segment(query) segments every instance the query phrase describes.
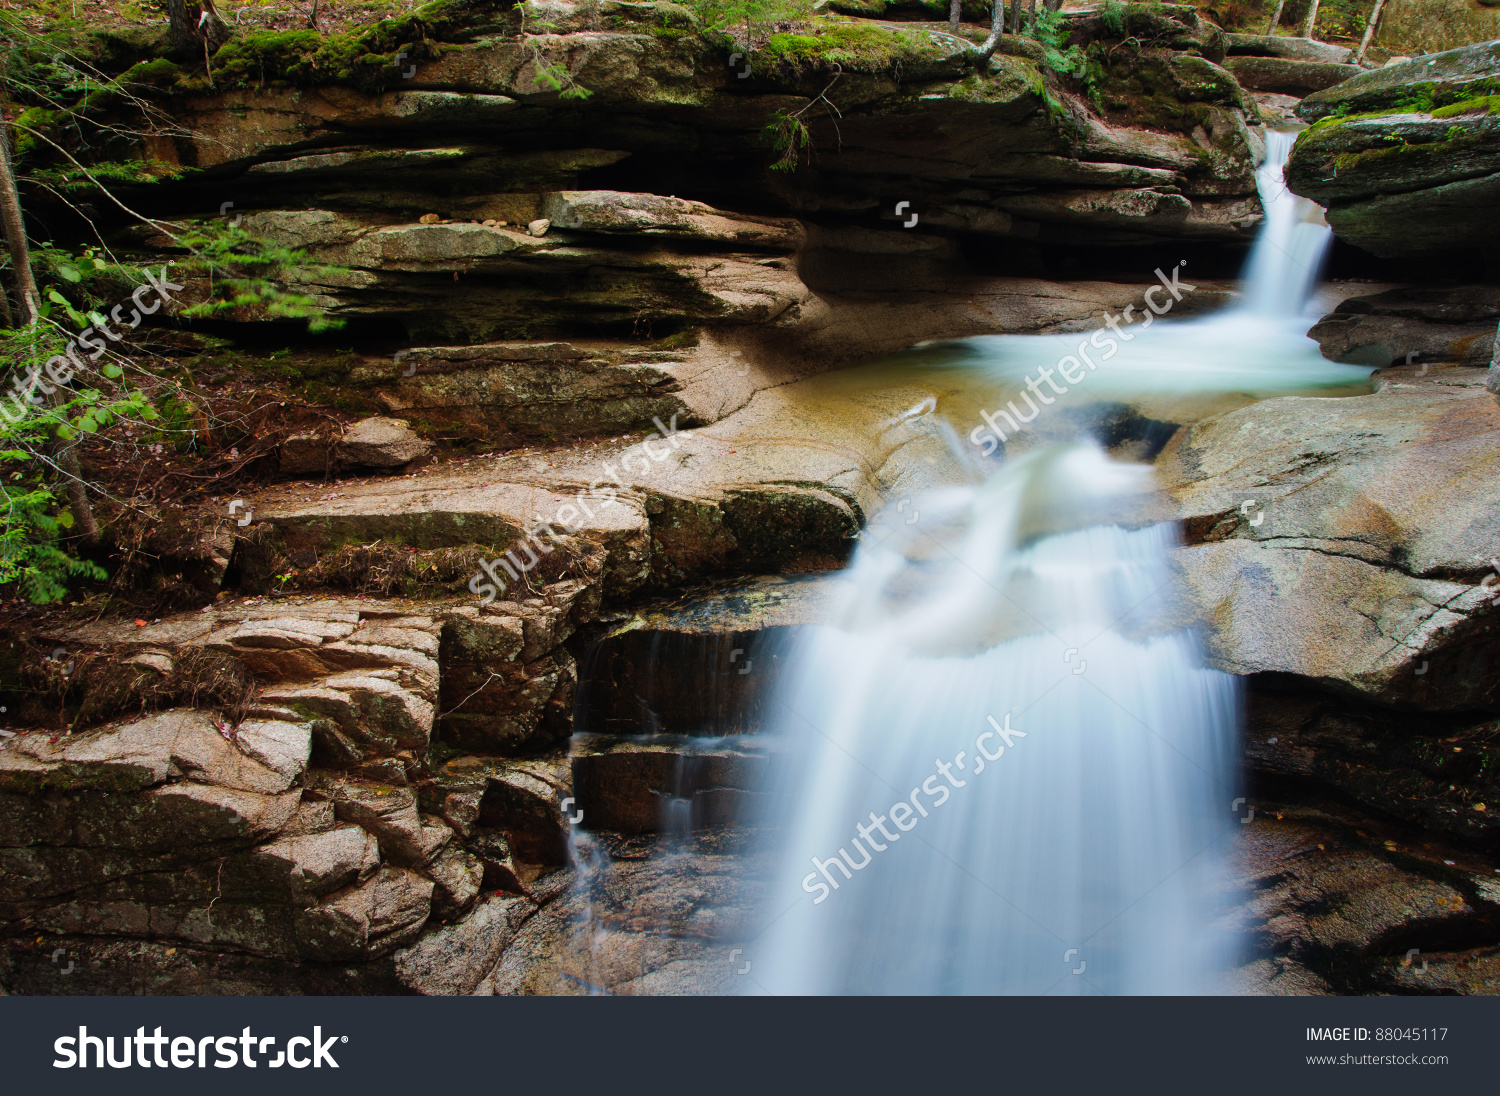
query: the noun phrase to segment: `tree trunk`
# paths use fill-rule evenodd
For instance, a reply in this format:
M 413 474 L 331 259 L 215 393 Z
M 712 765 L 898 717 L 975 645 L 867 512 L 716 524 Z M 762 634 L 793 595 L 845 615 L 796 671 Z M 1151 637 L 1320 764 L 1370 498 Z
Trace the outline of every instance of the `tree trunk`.
M 18 299 L 20 303 L 23 322 L 30 324 L 38 321 L 40 297 L 30 266 L 23 218 L 11 164 L 8 136 L 0 127 L 0 219 L 3 223 L 7 246 L 10 254 Z
M 1315 38 L 1316 22 L 1320 0 L 1311 0 L 1309 9 L 1303 31 L 1303 37 L 1310 38 Z
M 8 329 L 13 329 L 17 327 L 10 301 L 9 292 L 0 284 L 0 319 L 3 319 L 4 326 Z M 8 233 L 4 231 L 4 218 L 0 218 L 0 236 L 6 240 L 5 247 L 9 252 Z
M 949 27 L 950 33 L 957 33 L 961 21 L 962 9 L 962 0 L 951 0 L 949 15 Z
M 993 55 L 1004 32 L 1004 19 L 1005 15 L 1004 0 L 993 0 L 993 4 L 991 16 L 991 28 L 984 43 L 972 54 L 979 64 L 985 64 Z
M 231 29 L 219 16 L 212 0 L 164 0 L 169 20 L 171 49 L 174 55 L 197 57 L 207 51 L 211 53 L 231 37 Z
M 1366 29 L 1361 45 L 1355 61 L 1363 62 L 1367 51 L 1376 33 L 1386 0 L 1376 0 L 1373 11 Z
M 1266 33 L 1268 36 L 1274 35 L 1275 31 L 1281 20 L 1285 4 L 1285 0 L 1278 0 L 1277 4 L 1268 26 Z
M 1012 0 L 1011 11 L 1011 21 L 1010 30 L 1013 35 L 1019 35 L 1021 30 L 1022 6 L 1022 0 Z
M 25 320 L 29 325 L 40 322 L 40 296 L 31 270 L 23 217 L 11 162 L 8 134 L 0 123 L 0 220 L 3 224 Z M 56 439 L 51 446 L 53 458 L 66 478 L 66 490 L 75 525 L 90 543 L 98 542 L 99 529 L 85 491 L 80 467 L 74 446 Z M 59 387 L 54 387 L 47 398 L 55 409 L 67 402 Z

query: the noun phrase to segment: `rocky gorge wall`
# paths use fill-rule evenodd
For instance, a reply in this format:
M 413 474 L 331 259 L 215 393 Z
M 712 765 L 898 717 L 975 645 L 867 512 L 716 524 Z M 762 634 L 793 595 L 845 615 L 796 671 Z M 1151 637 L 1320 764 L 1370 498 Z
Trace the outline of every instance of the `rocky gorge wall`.
M 479 7 L 370 87 L 287 77 L 287 59 L 269 51 L 231 87 L 164 96 L 185 132 L 151 151 L 178 170 L 129 196 L 151 215 L 189 220 L 230 201 L 241 226 L 328 266 L 306 289 L 359 348 L 325 363 L 319 382 L 362 409 L 284 438 L 268 480 L 210 529 L 215 589 L 201 607 L 151 620 L 60 624 L 26 671 L 51 704 L 0 747 L 0 985 L 22 993 L 708 992 L 734 989 L 729 947 L 748 932 L 757 884 L 736 819 L 756 794 L 766 758 L 711 731 L 750 729 L 787 627 L 816 620 L 856 537 L 882 505 L 942 479 L 952 447 L 941 426 L 911 410 L 944 395 L 927 377 L 853 390 L 825 371 L 931 338 L 1096 327 L 1181 256 L 1219 270 L 1187 304 L 1220 304 L 1262 214 L 1253 179 L 1268 122 L 1331 111 L 1298 142 L 1287 177 L 1352 245 L 1397 257 L 1442 248 L 1486 253 L 1487 115 L 1469 93 L 1497 75 L 1484 47 L 1431 65 L 1430 111 L 1385 115 L 1415 93 L 1404 65 L 1364 74 L 1315 48 L 1227 36 L 1184 5 L 1128 5 L 1117 29 L 1092 12 L 1071 16 L 1072 42 L 1090 52 L 1090 82 L 1056 72 L 1036 42 L 1014 38 L 978 73 L 962 52 L 982 31 L 844 7 L 761 42 L 736 64 L 677 5 L 605 3 Z M 1494 818 L 1499 517 L 1492 490 L 1500 411 L 1484 386 L 1500 292 L 1482 284 L 1348 290 L 1314 333 L 1328 357 L 1383 367 L 1369 396 L 1272 399 L 1160 430 L 1138 408 L 1115 409 L 1116 443 L 1148 451 L 1185 533 L 1178 566 L 1208 625 L 1207 657 L 1249 683 L 1248 765 L 1261 813 L 1247 828 L 1248 892 L 1224 895 L 1225 917 L 1254 941 L 1236 983 L 1244 992 L 1494 992 L 1500 931 Z M 767 170 L 766 124 L 804 109 L 812 148 L 791 172 Z M 692 857 L 652 857 L 665 801 L 690 802 Z M 1358 142 L 1417 146 L 1438 133 L 1463 147 L 1389 171 Z M 234 340 L 292 337 L 250 307 L 201 329 Z M 470 584 L 508 551 L 539 562 L 490 601 Z M 170 239 L 121 226 L 139 256 L 171 259 Z M 556 62 L 590 97 L 566 100 L 537 72 Z M 1435 953 L 1421 980 L 1395 958 L 1413 945 Z M 183 681 L 226 684 L 207 705 Z M 598 859 L 568 854 L 579 830 Z M 603 920 L 605 945 L 578 939 Z

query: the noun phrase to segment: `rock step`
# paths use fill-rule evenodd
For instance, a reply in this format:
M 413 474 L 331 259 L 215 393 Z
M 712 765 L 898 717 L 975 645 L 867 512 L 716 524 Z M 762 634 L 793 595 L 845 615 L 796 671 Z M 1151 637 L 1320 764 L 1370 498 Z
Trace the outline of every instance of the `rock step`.
M 739 735 L 711 739 L 677 735 L 645 735 L 631 736 L 575 734 L 571 744 L 571 760 L 581 826 L 626 834 L 679 833 L 755 821 L 756 806 L 766 797 L 771 756 L 769 747 L 759 736 Z

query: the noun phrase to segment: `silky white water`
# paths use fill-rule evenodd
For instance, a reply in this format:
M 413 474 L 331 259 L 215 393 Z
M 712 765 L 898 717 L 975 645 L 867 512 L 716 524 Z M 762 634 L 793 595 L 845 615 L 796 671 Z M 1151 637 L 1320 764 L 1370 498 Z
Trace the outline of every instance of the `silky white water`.
M 787 763 L 777 777 L 771 821 L 785 840 L 760 935 L 746 951 L 754 966 L 751 991 L 774 993 L 1154 994 L 1215 992 L 1231 959 L 1231 942 L 1212 928 L 1234 830 L 1235 680 L 1205 667 L 1172 585 L 1173 526 L 1145 523 L 1154 488 L 1149 467 L 1112 462 L 1096 445 L 1081 439 L 1011 457 L 982 484 L 954 486 L 904 501 L 867 529 L 847 574 L 849 593 L 834 623 L 806 631 L 773 717 Z M 1368 372 L 1323 362 L 1299 315 L 1327 244 L 1327 230 L 1278 184 L 1291 137 L 1272 133 L 1260 183 L 1267 212 L 1240 307 L 1202 320 L 1144 325 L 1083 386 L 1092 400 L 1167 391 L 1272 393 L 1351 383 Z M 1078 344 L 1075 335 L 968 339 L 959 351 L 998 379 L 1018 379 Z
M 1160 271 L 1166 283 L 1179 285 L 1177 292 L 1144 286 L 1128 317 L 1119 309 L 1114 326 L 1083 333 L 1030 336 L 986 336 L 945 344 L 949 364 L 981 370 L 996 381 L 1016 384 L 1071 355 L 1079 357 L 1079 342 L 1095 365 L 1061 402 L 1131 399 L 1145 396 L 1238 393 L 1259 397 L 1359 384 L 1369 376 L 1369 368 L 1328 362 L 1306 332 L 1312 321 L 1304 313 L 1332 236 L 1318 205 L 1285 190 L 1282 169 L 1296 137 L 1293 131 L 1266 132 L 1267 158 L 1256 174 L 1265 215 L 1247 264 L 1241 298 L 1234 306 L 1202 317 L 1175 319 L 1170 311 L 1191 296 L 1194 276 L 1188 264 Z M 1035 399 L 1019 402 L 1023 414 L 1054 395 L 1055 389 L 1039 385 Z

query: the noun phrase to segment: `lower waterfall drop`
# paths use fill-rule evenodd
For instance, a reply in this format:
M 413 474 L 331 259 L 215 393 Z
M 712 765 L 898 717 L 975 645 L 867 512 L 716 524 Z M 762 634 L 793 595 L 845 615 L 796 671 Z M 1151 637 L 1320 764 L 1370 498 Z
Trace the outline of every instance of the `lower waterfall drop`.
M 1157 994 L 1211 992 L 1228 957 L 1212 929 L 1214 888 L 1233 833 L 1232 778 L 1237 697 L 1231 676 L 1204 669 L 1170 594 L 1173 527 L 1166 522 L 1125 529 L 1115 522 L 1150 499 L 1150 469 L 1112 463 L 1093 445 L 1051 447 L 1009 463 L 981 486 L 952 488 L 924 497 L 921 526 L 875 523 L 849 569 L 850 592 L 837 624 L 808 630 L 775 717 L 787 761 L 772 814 L 786 840 L 766 915 L 769 924 L 753 951 L 756 990 L 769 993 L 1040 994 Z

